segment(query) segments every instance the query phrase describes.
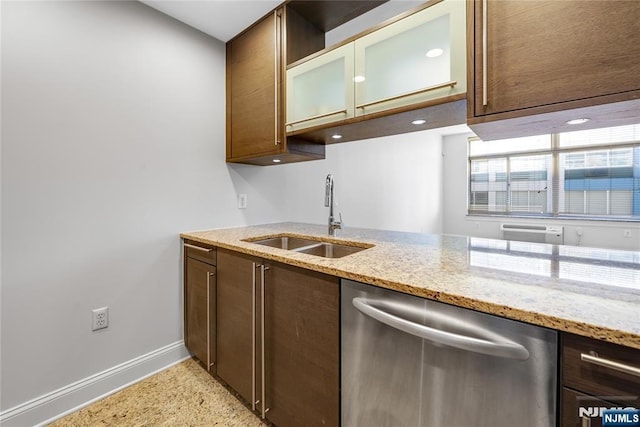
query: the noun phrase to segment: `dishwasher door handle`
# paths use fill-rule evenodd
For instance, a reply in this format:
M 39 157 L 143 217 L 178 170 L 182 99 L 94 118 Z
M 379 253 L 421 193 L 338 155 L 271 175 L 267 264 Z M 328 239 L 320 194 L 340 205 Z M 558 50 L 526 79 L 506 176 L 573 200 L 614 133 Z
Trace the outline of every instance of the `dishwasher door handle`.
M 357 297 L 352 300 L 354 307 L 364 314 L 382 323 L 399 330 L 435 343 L 468 351 L 499 357 L 521 360 L 528 360 L 529 352 L 525 347 L 498 334 L 469 322 L 465 322 L 442 313 L 427 311 L 421 312 L 422 317 L 441 325 L 455 325 L 458 330 L 462 329 L 476 336 L 469 336 L 442 330 L 419 324 L 387 312 L 373 305 L 377 303 L 384 306 L 390 304 L 383 301 L 372 300 L 365 298 Z M 393 306 L 396 311 L 412 312 L 412 307 L 393 301 Z M 479 336 L 483 338 L 474 337 Z

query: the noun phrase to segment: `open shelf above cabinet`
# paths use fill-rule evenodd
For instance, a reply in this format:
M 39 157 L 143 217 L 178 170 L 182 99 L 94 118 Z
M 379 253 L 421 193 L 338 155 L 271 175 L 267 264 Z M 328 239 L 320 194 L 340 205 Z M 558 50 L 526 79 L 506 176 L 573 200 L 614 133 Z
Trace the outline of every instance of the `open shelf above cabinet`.
M 334 1 L 302 0 L 292 0 L 285 3 L 292 9 L 293 9 L 315 27 L 325 33 L 387 2 L 388 0 L 375 1 L 359 0 L 352 1 L 348 0 Z

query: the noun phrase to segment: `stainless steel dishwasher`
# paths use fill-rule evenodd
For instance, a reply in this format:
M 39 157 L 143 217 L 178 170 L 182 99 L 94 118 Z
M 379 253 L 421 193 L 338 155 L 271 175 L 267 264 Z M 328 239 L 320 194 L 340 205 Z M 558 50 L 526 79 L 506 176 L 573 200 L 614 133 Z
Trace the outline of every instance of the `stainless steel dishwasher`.
M 342 350 L 342 427 L 547 427 L 556 426 L 557 354 L 557 333 L 552 330 L 350 281 L 343 279 L 341 296 Z

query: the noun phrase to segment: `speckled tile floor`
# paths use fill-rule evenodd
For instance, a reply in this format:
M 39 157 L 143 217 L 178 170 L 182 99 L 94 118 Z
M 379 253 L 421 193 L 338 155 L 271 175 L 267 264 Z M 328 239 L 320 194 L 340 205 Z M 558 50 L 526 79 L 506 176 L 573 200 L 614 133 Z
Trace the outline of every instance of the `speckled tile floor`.
M 53 427 L 104 426 L 140 427 L 145 426 L 192 426 L 265 427 L 262 423 L 225 388 L 215 380 L 193 360 L 189 359 L 99 401 L 76 412 L 62 418 L 49 425 Z

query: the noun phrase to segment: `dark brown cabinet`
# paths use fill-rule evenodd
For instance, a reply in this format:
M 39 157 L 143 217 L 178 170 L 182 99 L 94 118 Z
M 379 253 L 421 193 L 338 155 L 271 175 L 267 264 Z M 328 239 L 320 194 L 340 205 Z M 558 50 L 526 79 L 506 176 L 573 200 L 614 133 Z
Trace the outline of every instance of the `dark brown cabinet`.
M 262 165 L 270 165 L 321 159 L 325 158 L 325 142 L 305 135 L 285 135 L 286 67 L 325 48 L 325 33 L 378 6 L 388 0 L 326 1 L 289 0 L 228 42 L 226 48 L 226 162 Z M 380 123 L 377 127 L 379 132 L 384 132 L 388 126 Z M 359 132 L 365 132 L 366 125 Z
M 255 275 L 259 259 L 219 248 L 218 255 L 217 300 L 218 304 L 217 337 L 217 346 L 218 356 L 217 375 L 255 408 L 256 393 L 261 384 L 255 383 L 256 379 L 255 370 L 258 365 L 256 346 L 260 345 L 255 328 L 257 315 L 255 311 L 256 286 Z
M 184 259 L 184 335 L 185 345 L 196 359 L 210 372 L 215 372 L 216 338 L 215 332 L 216 306 L 216 253 L 215 248 L 197 243 L 191 242 L 185 242 L 184 247 L 185 254 Z
M 595 427 L 603 425 L 601 410 L 609 408 L 640 408 L 640 350 L 566 333 L 561 334 L 562 355 L 562 416 L 562 427 L 581 427 L 586 426 Z
M 640 1 L 624 0 L 614 2 L 596 1 L 560 1 L 474 0 L 469 3 L 468 15 L 471 62 L 468 67 L 468 124 L 481 138 L 494 139 L 567 130 L 566 120 L 586 116 L 592 119 L 589 127 L 602 127 L 640 121 L 640 81 L 636 76 L 640 75 Z
M 284 121 L 284 77 L 286 56 L 285 51 L 287 33 L 286 26 L 287 20 L 285 7 L 280 7 L 228 42 L 226 46 L 226 104 L 226 161 L 233 162 L 266 165 L 324 158 L 324 146 L 300 141 L 285 136 Z
M 217 375 L 249 402 L 253 409 L 279 427 L 296 426 L 339 426 L 339 282 L 338 278 L 226 250 L 218 249 L 218 358 Z

